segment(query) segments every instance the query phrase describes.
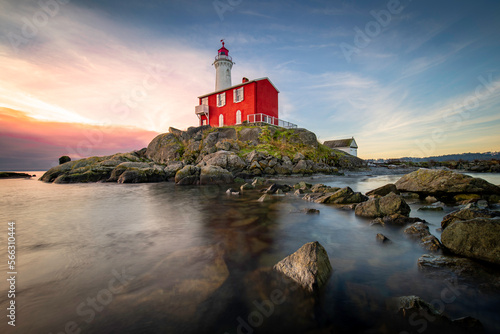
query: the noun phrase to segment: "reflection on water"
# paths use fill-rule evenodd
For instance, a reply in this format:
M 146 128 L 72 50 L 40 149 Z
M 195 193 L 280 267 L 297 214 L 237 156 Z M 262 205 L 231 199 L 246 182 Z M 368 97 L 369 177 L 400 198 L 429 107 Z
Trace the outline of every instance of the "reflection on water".
M 222 333 L 285 333 L 294 333 L 323 328 L 344 332 L 381 331 L 382 320 L 387 313 L 384 301 L 389 297 L 416 294 L 429 301 L 436 300 L 446 286 L 444 281 L 427 279 L 417 270 L 416 259 L 426 252 L 403 236 L 400 229 L 368 226 L 370 221 L 356 217 L 353 213 L 287 196 L 263 203 L 257 202 L 258 193 L 227 197 L 223 187 L 177 187 L 171 183 L 128 185 L 106 184 L 83 184 L 65 185 L 47 184 L 33 180 L 1 180 L 1 222 L 16 220 L 18 236 L 18 284 L 16 333 L 57 333 L 66 331 L 65 327 L 82 329 L 82 333 Z M 326 287 L 322 290 L 317 303 L 298 289 L 275 278 L 268 268 L 307 242 L 318 240 L 328 252 L 334 271 Z M 500 303 L 497 295 L 480 295 L 472 286 L 461 291 L 454 302 L 446 305 L 445 312 L 453 318 L 469 315 L 478 318 L 493 332 L 498 330 L 495 318 Z M 399 176 L 352 176 L 315 179 L 311 182 L 343 187 L 348 185 L 356 191 L 364 192 L 397 180 Z M 412 215 L 426 219 L 431 225 L 431 232 L 439 236 L 436 230 L 445 212 L 417 212 L 420 202 L 412 205 Z M 394 242 L 388 245 L 379 245 L 374 238 L 377 233 L 383 233 Z M 300 212 L 305 207 L 320 209 L 320 215 L 306 215 Z M 8 300 L 3 291 L 0 295 L 0 308 L 5 310 Z M 6 235 L 2 232 L 0 253 L 5 254 Z M 276 303 L 271 301 L 275 290 L 282 292 Z M 0 272 L 6 272 L 6 262 L 0 261 Z M 0 331 L 5 333 L 6 323 L 1 322 Z

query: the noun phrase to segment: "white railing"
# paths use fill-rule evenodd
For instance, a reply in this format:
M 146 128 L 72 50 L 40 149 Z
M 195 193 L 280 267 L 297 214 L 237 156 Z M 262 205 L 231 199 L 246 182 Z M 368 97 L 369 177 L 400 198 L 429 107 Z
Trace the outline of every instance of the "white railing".
M 247 116 L 247 119 L 248 123 L 265 123 L 285 128 L 297 128 L 297 125 L 277 118 L 272 116 L 270 116 L 263 114 L 252 114 Z

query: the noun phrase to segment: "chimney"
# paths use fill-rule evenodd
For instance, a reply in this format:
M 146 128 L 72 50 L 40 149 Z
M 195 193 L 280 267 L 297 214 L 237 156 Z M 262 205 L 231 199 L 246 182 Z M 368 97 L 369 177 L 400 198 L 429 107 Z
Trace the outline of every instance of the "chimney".
M 245 77 L 242 78 L 242 83 L 250 82 L 249 81 L 249 79 Z

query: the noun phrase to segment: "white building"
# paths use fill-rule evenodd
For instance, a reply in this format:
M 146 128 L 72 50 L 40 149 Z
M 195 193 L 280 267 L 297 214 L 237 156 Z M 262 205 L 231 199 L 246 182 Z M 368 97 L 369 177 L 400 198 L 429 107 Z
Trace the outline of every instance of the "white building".
M 327 147 L 340 150 L 357 157 L 357 152 L 358 146 L 354 138 L 352 137 L 353 138 L 336 140 L 326 141 L 323 144 Z

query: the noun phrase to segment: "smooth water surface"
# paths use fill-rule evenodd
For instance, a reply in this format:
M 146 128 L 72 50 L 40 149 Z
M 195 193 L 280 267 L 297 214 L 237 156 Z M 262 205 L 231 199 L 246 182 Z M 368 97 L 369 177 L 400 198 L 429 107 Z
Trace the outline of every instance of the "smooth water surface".
M 260 194 L 255 192 L 237 196 L 226 196 L 226 187 L 208 186 L 203 187 L 179 186 L 169 183 L 127 185 L 111 184 L 76 184 L 62 185 L 42 183 L 34 180 L 0 180 L 1 212 L 0 254 L 6 259 L 7 222 L 15 220 L 17 231 L 17 316 L 15 329 L 7 326 L 5 318 L 0 324 L 0 333 L 117 333 L 298 333 L 327 327 L 338 332 L 377 332 L 387 298 L 405 295 L 417 295 L 429 301 L 438 299 L 448 283 L 427 278 L 417 270 L 417 259 L 427 252 L 403 235 L 401 229 L 369 226 L 369 220 L 356 217 L 353 212 L 305 201 L 293 196 L 276 197 L 273 201 L 261 203 L 256 201 Z M 319 297 L 319 303 L 313 306 L 306 295 L 290 294 L 271 306 L 264 301 L 273 300 L 268 288 L 274 283 L 265 278 L 270 267 L 311 240 L 318 241 L 326 248 L 334 271 Z M 496 318 L 500 303 L 499 295 L 482 295 L 472 286 L 445 305 L 445 313 L 454 318 L 468 315 L 480 319 L 490 332 L 500 331 Z M 365 192 L 397 180 L 399 176 L 355 176 L 315 178 L 312 182 L 342 187 L 349 186 L 356 191 Z M 447 208 L 441 213 L 416 211 L 423 203 L 413 203 L 411 216 L 418 216 L 430 222 L 430 231 L 437 236 L 442 215 L 457 208 Z M 0 307 L 4 319 L 8 301 L 5 282 L 0 288 Z M 376 233 L 383 233 L 394 242 L 386 246 L 376 243 Z M 319 208 L 320 215 L 306 215 L 300 211 L 304 208 Z M 0 275 L 7 276 L 7 264 L 3 259 L 0 263 Z

